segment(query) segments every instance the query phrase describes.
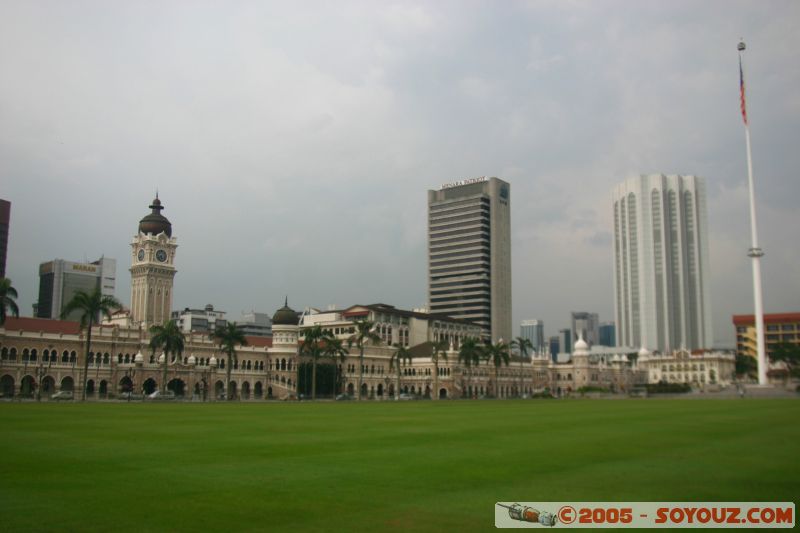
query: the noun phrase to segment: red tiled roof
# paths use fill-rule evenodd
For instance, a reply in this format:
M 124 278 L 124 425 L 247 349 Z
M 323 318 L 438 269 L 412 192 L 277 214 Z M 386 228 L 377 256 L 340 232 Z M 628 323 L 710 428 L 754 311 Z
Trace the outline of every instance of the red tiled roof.
M 78 335 L 81 331 L 79 322 L 39 318 L 23 317 L 16 318 L 12 317 L 7 317 L 4 327 L 8 331 L 19 331 L 40 332 L 54 334 L 67 334 Z
M 775 323 L 800 322 L 800 313 L 796 312 L 790 312 L 786 313 L 782 313 L 764 314 L 764 323 Z M 740 326 L 755 325 L 755 316 L 751 314 L 752 315 L 733 315 L 732 319 L 735 326 Z
M 258 347 L 273 347 L 273 340 L 271 337 L 251 336 L 245 336 L 246 339 L 249 346 Z

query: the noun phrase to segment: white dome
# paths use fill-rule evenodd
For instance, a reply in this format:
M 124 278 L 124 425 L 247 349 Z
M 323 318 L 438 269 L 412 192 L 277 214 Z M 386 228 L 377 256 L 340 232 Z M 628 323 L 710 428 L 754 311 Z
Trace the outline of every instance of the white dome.
M 652 353 L 643 346 L 639 351 L 638 354 L 639 358 L 644 358 L 644 359 L 648 358 L 651 354 Z
M 588 355 L 589 350 L 589 346 L 587 342 L 583 339 L 583 335 L 582 330 L 579 334 L 578 340 L 574 343 L 573 353 L 577 355 Z
M 192 366 L 194 366 L 196 363 L 196 359 L 194 355 L 190 355 L 188 359 L 188 364 Z
M 618 354 L 614 354 L 611 361 L 612 361 L 612 363 L 620 362 L 620 357 Z
M 157 360 L 159 364 L 163 364 L 165 360 L 165 355 L 162 351 L 162 353 L 158 358 L 158 360 Z
M 627 355 L 623 354 L 620 357 L 620 361 L 624 363 L 626 363 L 629 361 Z
M 209 361 L 209 366 L 214 367 L 216 367 L 218 362 L 215 356 L 212 356 Z
M 138 364 L 142 364 L 144 361 L 144 359 L 143 355 L 140 350 L 135 356 L 134 359 L 134 363 Z

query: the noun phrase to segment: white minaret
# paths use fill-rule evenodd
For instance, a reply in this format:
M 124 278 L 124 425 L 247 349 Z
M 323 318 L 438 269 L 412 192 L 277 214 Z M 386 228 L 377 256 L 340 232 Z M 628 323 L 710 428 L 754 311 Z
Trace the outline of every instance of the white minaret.
M 751 247 L 748 252 L 748 256 L 751 257 L 753 274 L 754 294 L 755 320 L 757 343 L 758 377 L 759 385 L 767 385 L 767 361 L 765 347 L 762 291 L 760 265 L 760 258 L 765 254 L 758 245 L 757 226 L 755 206 L 755 199 L 749 126 L 746 107 L 746 99 L 742 53 L 747 48 L 743 41 L 738 44 L 740 67 L 740 90 L 741 110 L 745 127 L 749 192 L 749 203 L 751 226 Z
M 176 271 L 174 263 L 177 240 L 172 235 L 171 222 L 159 212 L 163 209 L 157 195 L 150 207 L 153 211 L 140 220 L 138 232 L 131 242 L 132 253 L 131 280 L 131 317 L 133 324 L 141 324 L 146 328 L 156 324 L 162 324 L 171 318 L 173 281 Z

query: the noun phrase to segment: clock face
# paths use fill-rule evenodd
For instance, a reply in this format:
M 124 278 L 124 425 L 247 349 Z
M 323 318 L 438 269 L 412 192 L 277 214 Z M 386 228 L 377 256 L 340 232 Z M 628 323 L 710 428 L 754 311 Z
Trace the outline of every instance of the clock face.
M 139 261 L 143 261 L 145 256 L 145 251 L 142 249 L 140 249 L 137 256 Z
M 156 253 L 156 259 L 161 262 L 165 262 L 167 258 L 167 253 L 163 250 L 159 249 Z

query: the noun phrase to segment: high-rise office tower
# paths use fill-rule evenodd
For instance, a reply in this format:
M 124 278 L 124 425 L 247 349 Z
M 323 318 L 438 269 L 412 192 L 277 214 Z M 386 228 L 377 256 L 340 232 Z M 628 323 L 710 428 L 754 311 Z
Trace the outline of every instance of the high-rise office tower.
M 602 346 L 606 346 L 611 347 L 616 346 L 615 326 L 614 322 L 602 322 L 599 327 L 599 340 L 598 344 Z
M 58 259 L 40 264 L 39 271 L 40 280 L 38 301 L 35 307 L 36 317 L 58 319 L 67 303 L 71 300 L 78 291 L 90 293 L 100 289 L 102 295 L 114 296 L 115 291 L 116 259 L 102 257 L 98 260 L 90 263 L 78 263 Z M 69 320 L 80 320 L 80 312 L 76 311 L 65 317 Z
M 577 341 L 581 333 L 584 341 L 588 343 L 590 346 L 599 344 L 599 318 L 597 313 L 581 312 L 571 312 L 571 327 L 573 338 L 573 344 Z
M 8 201 L 0 199 L 0 277 L 5 277 L 7 253 L 8 235 L 10 220 L 10 211 L 11 205 Z
M 559 330 L 560 347 L 562 353 L 572 353 L 572 349 L 574 344 L 571 329 L 566 328 Z
M 648 175 L 629 179 L 616 186 L 613 192 L 614 242 L 614 283 L 617 344 L 667 352 L 680 348 L 693 349 L 711 347 L 713 343 L 710 300 L 708 236 L 705 184 L 703 179 L 695 176 L 666 175 Z
M 549 339 L 549 347 L 551 358 L 553 362 L 557 362 L 557 357 L 560 351 L 560 340 L 559 336 L 550 336 Z
M 544 326 L 543 321 L 538 319 L 522 320 L 520 327 L 520 336 L 529 340 L 533 346 L 533 349 L 538 353 L 543 353 L 545 347 Z
M 430 311 L 472 321 L 482 327 L 485 335 L 495 342 L 501 339 L 509 343 L 512 337 L 511 305 L 510 184 L 495 177 L 489 178 L 481 177 L 445 184 L 438 190 L 428 190 L 428 262 Z

